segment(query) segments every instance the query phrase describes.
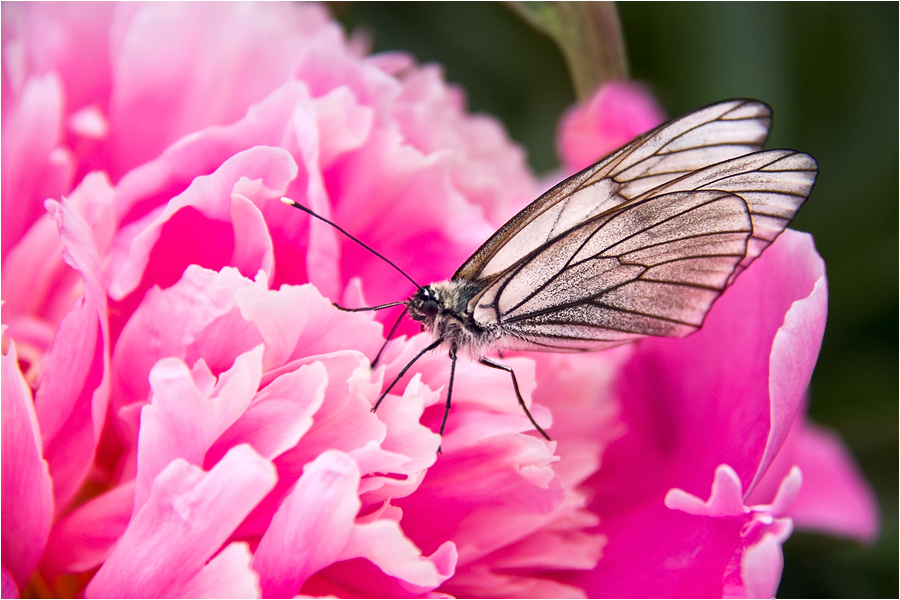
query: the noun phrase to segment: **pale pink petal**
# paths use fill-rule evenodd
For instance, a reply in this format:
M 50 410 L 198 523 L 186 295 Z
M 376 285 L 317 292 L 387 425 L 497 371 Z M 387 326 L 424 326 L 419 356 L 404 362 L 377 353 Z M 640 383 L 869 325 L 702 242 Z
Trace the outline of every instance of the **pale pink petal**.
M 110 143 L 111 173 L 116 180 L 130 168 L 153 158 L 182 136 L 212 125 L 224 125 L 240 119 L 249 106 L 265 97 L 270 91 L 286 80 L 307 35 L 326 24 L 325 14 L 320 7 L 279 5 L 261 11 L 250 5 L 230 4 L 207 6 L 185 4 L 159 5 L 137 5 L 128 18 L 119 18 L 115 25 L 113 47 L 113 74 L 115 85 L 110 101 L 109 113 L 114 135 Z M 226 63 L 229 69 L 211 68 Z
M 273 466 L 246 445 L 234 447 L 209 473 L 180 459 L 175 460 L 156 477 L 148 500 L 135 515 L 111 555 L 94 577 L 86 590 L 86 597 L 153 597 L 176 594 L 179 588 L 202 571 L 207 562 L 220 548 L 236 527 L 275 483 L 276 475 Z
M 371 133 L 375 114 L 371 107 L 359 103 L 346 87 L 339 87 L 314 100 L 316 122 L 319 135 L 319 166 L 324 169 L 328 167 L 340 156 L 360 147 Z
M 15 347 L 11 344 L 6 354 L 1 357 L 2 370 L 2 443 L 2 511 L 5 516 L 2 520 L 2 562 L 5 576 L 8 571 L 20 589 L 24 589 L 44 550 L 54 512 L 52 484 L 46 461 L 42 457 L 41 439 L 31 393 L 19 370 Z
M 283 286 L 277 291 L 270 291 L 263 295 L 248 291 L 235 292 L 235 302 L 244 317 L 256 327 L 266 345 L 265 365 L 269 369 L 277 368 L 294 359 L 328 353 L 352 347 L 373 358 L 383 341 L 381 326 L 364 313 L 350 314 L 338 310 L 312 285 L 298 286 Z
M 436 453 L 442 439 L 434 432 L 420 423 L 426 403 L 430 404 L 438 400 L 435 393 L 419 382 L 414 380 L 406 389 L 402 398 L 390 394 L 380 405 L 376 414 L 379 420 L 386 425 L 387 436 L 379 445 L 379 450 L 393 453 L 402 458 L 402 464 L 397 465 L 389 472 L 412 475 L 433 465 L 437 457 Z M 388 485 L 390 498 L 402 495 L 395 485 L 399 482 L 394 478 L 384 478 L 378 483 Z M 365 465 L 360 459 L 359 455 L 354 453 L 354 458 L 360 465 L 363 473 L 384 471 L 384 465 Z M 374 490 L 376 477 L 369 477 L 360 489 Z M 374 495 L 366 499 L 371 502 L 375 501 Z
M 261 598 L 261 593 L 258 574 L 251 568 L 252 555 L 247 544 L 243 542 L 236 542 L 228 545 L 195 575 L 186 582 L 169 591 L 170 597 L 197 598 Z
M 276 372 L 270 372 L 268 376 L 291 372 L 304 364 L 320 363 L 325 367 L 328 377 L 324 400 L 313 416 L 313 427 L 302 436 L 301 443 L 279 455 L 274 461 L 279 473 L 279 480 L 275 489 L 263 500 L 240 530 L 241 536 L 260 535 L 268 528 L 272 517 L 284 497 L 300 476 L 307 464 L 329 449 L 352 453 L 372 443 L 378 444 L 385 436 L 385 426 L 371 410 L 372 405 L 362 390 L 366 390 L 369 397 L 374 393 L 367 361 L 356 351 L 341 351 L 297 361 L 288 365 Z M 392 466 L 381 463 L 372 466 L 382 473 L 391 473 L 387 467 L 383 470 L 378 468 Z
M 232 447 L 241 443 L 249 443 L 261 455 L 271 460 L 295 446 L 307 431 L 312 427 L 314 422 L 312 417 L 324 402 L 328 376 L 325 366 L 320 363 L 313 363 L 280 376 L 257 393 L 247 408 L 234 424 L 219 436 L 206 455 L 207 464 L 213 464 Z
M 45 213 L 35 222 L 18 243 L 3 256 L 2 286 L 4 318 L 11 329 L 10 335 L 20 343 L 24 342 L 40 351 L 41 355 L 48 351 L 53 332 L 72 307 L 74 299 L 81 294 L 82 275 L 65 262 L 63 252 L 65 248 L 53 215 Z M 113 188 L 102 173 L 93 173 L 86 176 L 67 198 L 70 208 L 76 212 L 90 225 L 98 254 L 102 256 L 108 244 L 114 225 L 109 207 L 112 201 Z M 50 328 L 50 336 L 35 332 L 37 328 Z M 47 205 L 55 213 L 57 204 L 52 203 Z M 20 346 L 20 356 L 25 349 Z
M 194 465 L 204 466 L 206 453 L 217 437 L 231 426 L 249 405 L 260 383 L 262 346 L 236 358 L 233 368 L 221 374 L 211 393 L 197 386 L 192 373 L 182 361 L 174 358 L 163 359 L 154 366 L 150 373 L 151 402 L 142 409 L 138 448 L 138 472 L 134 506 L 135 512 L 139 511 L 151 493 L 151 488 L 159 473 L 175 459 L 183 459 Z
M 355 463 L 346 455 L 336 451 L 326 451 L 305 467 L 304 473 L 276 513 L 269 528 L 262 537 L 254 557 L 253 567 L 259 573 L 264 597 L 284 597 L 297 594 L 306 579 L 331 563 L 358 557 L 368 558 L 390 575 L 398 576 L 416 586 L 432 589 L 441 583 L 450 573 L 442 574 L 403 535 L 395 522 L 387 520 L 358 525 L 353 522 L 361 504 L 356 493 L 360 475 Z M 380 544 L 372 545 L 376 538 Z
M 772 343 L 769 368 L 769 392 L 771 400 L 771 428 L 759 469 L 752 485 L 759 481 L 781 448 L 803 404 L 796 401 L 802 399 L 816 363 L 824 334 L 828 298 L 824 262 L 815 252 L 810 236 L 797 235 L 789 231 L 779 238 L 779 251 L 771 256 L 768 264 L 777 269 L 795 273 L 791 287 L 798 298 L 786 313 Z M 801 296 L 806 289 L 810 290 L 807 297 Z
M 228 160 L 211 175 L 197 177 L 184 192 L 171 200 L 162 211 L 154 212 L 131 226 L 126 234 L 120 236 L 115 245 L 109 291 L 112 298 L 121 299 L 133 291 L 140 283 L 148 266 L 153 267 L 153 277 L 175 281 L 189 264 L 195 263 L 219 269 L 231 256 L 234 243 L 230 196 L 243 177 L 250 181 L 261 180 L 254 202 L 260 203 L 283 196 L 288 182 L 298 174 L 296 165 L 288 153 L 281 149 L 258 147 L 237 154 Z M 178 259 L 172 256 L 156 265 L 149 265 L 151 250 L 159 243 L 164 247 L 172 243 L 166 236 L 171 236 L 182 241 L 176 244 L 181 255 Z M 232 228 L 224 228 L 220 224 L 232 224 Z M 187 244 L 186 240 L 194 240 L 193 244 Z M 244 273 L 252 277 L 255 273 Z
M 465 94 L 462 89 L 444 83 L 441 68 L 435 65 L 425 65 L 402 78 L 402 89 L 393 113 L 404 136 L 413 146 L 425 155 L 452 150 L 451 178 L 453 183 L 470 202 L 481 207 L 490 223 L 496 228 L 537 196 L 536 181 L 527 168 L 524 153 L 517 148 L 510 148 L 509 136 L 497 119 L 484 115 L 466 115 Z
M 639 135 L 657 126 L 665 120 L 665 114 L 651 95 L 640 84 L 617 81 L 605 84 L 586 102 L 569 110 L 563 118 L 559 132 L 560 153 L 568 169 L 574 172 L 582 169 L 629 142 Z
M 184 191 L 197 176 L 209 174 L 237 153 L 255 146 L 279 146 L 284 139 L 290 118 L 296 104 L 309 96 L 306 87 L 300 82 L 285 82 L 257 104 L 250 106 L 242 119 L 226 126 L 210 127 L 177 141 L 151 161 L 142 164 L 125 174 L 116 186 L 116 205 L 117 215 L 125 225 L 144 215 L 152 209 L 164 205 L 168 200 Z
M 48 198 L 58 199 L 71 189 L 74 168 L 72 156 L 60 147 L 65 105 L 65 93 L 57 75 L 48 74 L 42 77 L 29 79 L 17 103 L 8 116 L 4 111 L 3 127 L 2 180 L 2 253 L 4 257 L 32 225 L 44 212 L 43 201 Z
M 9 43 L 22 44 L 22 63 L 14 70 L 39 75 L 54 72 L 61 78 L 68 97 L 67 103 L 70 109 L 79 109 L 108 95 L 111 83 L 109 70 L 98 66 L 110 64 L 109 45 L 109 28 L 118 6 L 113 3 L 96 3 L 82 6 L 72 5 L 21 4 L 4 11 L 4 56 Z M 11 66 L 5 55 L 3 64 L 5 73 Z M 20 85 L 14 85 L 17 93 L 21 91 Z M 91 65 L 95 68 L 86 69 L 83 65 Z
M 306 173 L 306 186 L 302 191 L 302 203 L 324 218 L 330 218 L 330 205 L 321 172 L 319 160 L 319 132 L 317 127 L 315 110 L 311 103 L 301 103 L 296 107 L 291 120 L 292 131 L 301 165 Z M 338 270 L 339 248 L 337 239 L 338 233 L 333 227 L 317 219 L 310 219 L 309 224 L 309 243 L 306 259 L 307 272 L 311 282 L 327 296 L 336 297 L 339 290 L 339 275 Z
M 522 539 L 540 528 L 564 497 L 564 491 L 550 466 L 557 460 L 547 448 L 547 443 L 529 436 L 510 433 L 483 440 L 481 444 L 446 451 L 430 470 L 416 494 L 396 500 L 394 504 L 402 509 L 404 530 L 427 552 L 436 548 L 446 539 L 458 539 L 460 563 L 470 562 L 508 543 Z
M 732 468 L 726 465 L 720 465 L 716 470 L 715 477 L 709 499 L 705 502 L 698 498 L 679 489 L 673 489 L 668 492 L 665 498 L 665 503 L 668 508 L 685 512 L 689 514 L 716 517 L 728 517 L 741 516 L 746 512 L 744 508 L 741 482 L 737 475 Z
M 109 123 L 105 116 L 97 106 L 91 105 L 75 112 L 68 118 L 67 125 L 72 132 L 82 137 L 94 139 L 104 139 L 107 135 L 109 131 Z
M 757 511 L 764 511 L 774 516 L 779 517 L 789 514 L 790 510 L 798 496 L 804 483 L 802 472 L 799 467 L 793 466 L 790 470 L 779 486 L 774 499 L 770 504 L 753 505 L 751 508 Z
M 600 468 L 604 451 L 607 445 L 627 432 L 619 419 L 620 408 L 610 393 L 622 364 L 631 356 L 634 346 L 625 346 L 600 354 L 535 354 L 537 386 L 533 395 L 535 402 L 552 408 L 553 419 L 552 436 L 557 444 L 556 452 L 561 461 L 554 466 L 554 470 L 568 486 L 579 486 Z
M 756 598 L 771 598 L 775 596 L 782 574 L 784 562 L 781 546 L 790 535 L 792 529 L 788 519 L 773 531 L 764 533 L 760 540 L 755 544 L 747 548 L 742 554 L 740 563 L 741 585 L 737 586 L 730 582 L 726 583 L 723 597 Z
M 243 274 L 248 275 L 255 275 L 260 271 L 264 271 L 270 284 L 274 276 L 274 254 L 272 241 L 262 214 L 253 202 L 246 196 L 237 192 L 232 194 L 231 201 L 231 221 L 234 225 L 235 230 L 233 254 L 228 263 Z
M 263 342 L 258 330 L 244 318 L 235 303 L 236 294 L 245 294 L 245 303 L 252 297 L 265 298 L 267 293 L 265 282 L 246 279 L 233 268 L 225 268 L 218 273 L 190 265 L 176 284 L 165 290 L 151 288 L 119 336 L 112 360 L 114 375 L 114 403 L 146 401 L 149 393 L 148 375 L 153 365 L 164 357 L 177 357 L 192 365 L 201 357 L 213 372 L 221 372 L 231 367 L 235 358 Z
M 90 468 L 105 419 L 109 394 L 109 350 L 106 300 L 97 250 L 90 227 L 66 200 L 60 205 L 48 200 L 48 205 L 54 215 L 65 250 L 62 258 L 82 276 L 84 296 L 78 300 L 60 325 L 45 363 L 46 370 L 36 397 L 35 405 L 46 456 L 54 483 L 56 510 L 62 510 L 77 491 Z
M 2 270 L 3 319 L 10 329 L 9 335 L 21 344 L 27 345 L 19 351 L 24 356 L 28 355 L 29 346 L 37 349 L 42 357 L 48 350 L 56 328 L 71 308 L 74 294 L 58 294 L 58 290 L 77 287 L 80 278 L 61 258 L 63 247 L 55 221 L 50 215 L 45 214 L 35 222 L 18 243 L 4 255 Z

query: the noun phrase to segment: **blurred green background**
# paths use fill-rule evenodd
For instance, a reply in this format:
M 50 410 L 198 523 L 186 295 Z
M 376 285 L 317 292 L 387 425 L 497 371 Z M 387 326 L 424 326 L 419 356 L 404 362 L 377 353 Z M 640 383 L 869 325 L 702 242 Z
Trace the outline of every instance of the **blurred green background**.
M 877 491 L 883 518 L 882 536 L 873 547 L 813 534 L 795 533 L 785 545 L 785 569 L 778 597 L 898 597 L 898 264 L 898 47 L 898 3 L 626 3 L 618 6 L 632 75 L 650 88 L 671 117 L 715 101 L 733 97 L 759 98 L 774 107 L 775 123 L 768 147 L 788 147 L 810 152 L 820 163 L 820 176 L 812 196 L 791 227 L 812 233 L 828 268 L 830 303 L 825 341 L 811 386 L 811 418 L 839 430 Z M 566 66 L 554 43 L 525 24 L 507 5 L 488 3 L 349 3 L 332 3 L 330 7 L 350 31 L 363 27 L 374 37 L 374 51 L 401 49 L 413 53 L 420 61 L 441 63 L 448 79 L 466 88 L 471 110 L 495 115 L 504 121 L 513 139 L 527 148 L 531 165 L 540 174 L 557 166 L 554 133 L 559 115 L 575 99 Z

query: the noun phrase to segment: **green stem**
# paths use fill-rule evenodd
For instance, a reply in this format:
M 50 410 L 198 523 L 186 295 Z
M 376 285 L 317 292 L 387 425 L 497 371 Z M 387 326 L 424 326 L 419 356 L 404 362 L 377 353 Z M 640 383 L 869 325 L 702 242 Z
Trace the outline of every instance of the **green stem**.
M 629 77 L 626 53 L 616 8 L 613 2 L 554 2 L 539 1 L 535 2 L 511 2 L 512 8 L 530 24 L 553 39 L 560 48 L 568 64 L 576 94 L 579 99 L 585 99 L 602 84 L 611 80 L 623 80 Z

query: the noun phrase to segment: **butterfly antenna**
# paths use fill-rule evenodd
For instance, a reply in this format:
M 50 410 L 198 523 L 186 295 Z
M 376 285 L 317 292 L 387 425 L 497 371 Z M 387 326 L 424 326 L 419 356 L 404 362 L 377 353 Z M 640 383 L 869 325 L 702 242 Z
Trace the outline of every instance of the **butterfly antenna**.
M 416 282 L 400 268 L 388 259 L 348 232 L 333 222 L 317 214 L 310 209 L 286 197 L 282 197 L 281 201 L 286 204 L 298 209 L 321 221 L 330 225 L 356 243 L 384 261 L 396 270 L 419 289 L 421 286 Z

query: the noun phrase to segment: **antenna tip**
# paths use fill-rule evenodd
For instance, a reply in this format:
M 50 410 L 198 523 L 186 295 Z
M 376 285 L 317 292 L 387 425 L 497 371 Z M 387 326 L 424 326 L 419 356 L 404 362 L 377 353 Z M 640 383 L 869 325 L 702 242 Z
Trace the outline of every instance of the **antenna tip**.
M 289 198 L 285 197 L 282 197 L 281 200 L 284 203 L 291 206 L 295 206 L 298 204 L 297 203 Z

